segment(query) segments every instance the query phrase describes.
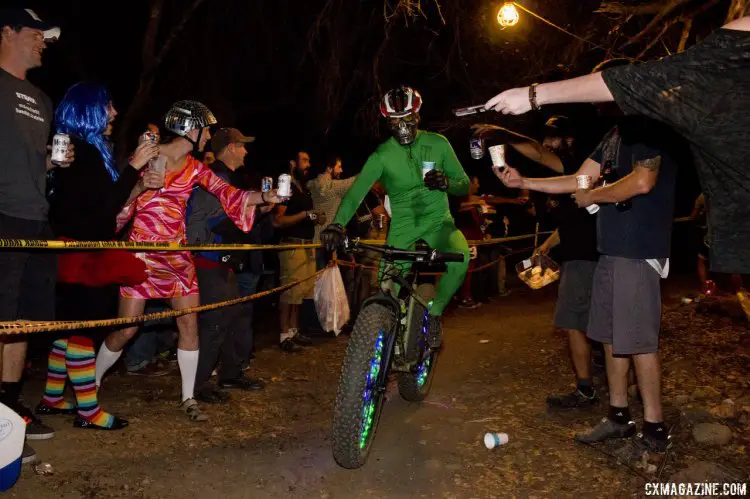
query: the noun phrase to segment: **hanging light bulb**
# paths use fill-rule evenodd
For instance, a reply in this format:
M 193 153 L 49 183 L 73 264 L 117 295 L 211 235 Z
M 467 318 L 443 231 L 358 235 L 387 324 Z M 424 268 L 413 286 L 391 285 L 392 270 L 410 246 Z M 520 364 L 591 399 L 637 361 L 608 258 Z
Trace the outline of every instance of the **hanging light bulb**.
M 513 2 L 505 2 L 498 12 L 497 19 L 499 24 L 503 27 L 508 27 L 516 25 L 519 21 L 520 16 L 518 11 L 516 7 Z

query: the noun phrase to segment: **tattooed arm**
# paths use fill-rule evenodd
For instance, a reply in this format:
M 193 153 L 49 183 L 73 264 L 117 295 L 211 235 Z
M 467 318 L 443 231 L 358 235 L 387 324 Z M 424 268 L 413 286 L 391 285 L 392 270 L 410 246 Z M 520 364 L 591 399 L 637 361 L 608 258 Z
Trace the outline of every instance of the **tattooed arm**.
M 621 202 L 636 196 L 646 194 L 651 191 L 656 184 L 662 160 L 661 156 L 655 156 L 650 158 L 636 161 L 631 173 L 614 183 L 588 191 L 577 191 L 573 196 L 580 207 L 601 203 L 614 203 Z

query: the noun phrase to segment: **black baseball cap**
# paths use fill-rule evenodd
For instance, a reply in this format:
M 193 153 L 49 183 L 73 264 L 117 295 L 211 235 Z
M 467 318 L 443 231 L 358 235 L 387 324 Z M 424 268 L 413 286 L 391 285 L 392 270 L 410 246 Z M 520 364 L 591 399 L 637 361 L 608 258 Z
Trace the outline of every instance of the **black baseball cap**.
M 42 30 L 45 41 L 55 40 L 59 39 L 61 32 L 60 28 L 52 25 L 41 20 L 34 11 L 30 9 L 14 8 L 4 8 L 0 10 L 0 28 L 7 26 L 17 27 L 16 26 Z

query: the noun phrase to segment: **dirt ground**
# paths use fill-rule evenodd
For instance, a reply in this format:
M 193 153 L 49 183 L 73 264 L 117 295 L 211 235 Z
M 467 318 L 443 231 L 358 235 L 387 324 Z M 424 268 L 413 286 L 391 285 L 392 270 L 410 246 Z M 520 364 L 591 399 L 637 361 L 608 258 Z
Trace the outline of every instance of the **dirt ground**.
M 65 416 L 44 419 L 58 431 L 52 440 L 33 443 L 40 459 L 54 467 L 53 476 L 37 475 L 26 465 L 18 485 L 5 496 L 22 498 L 139 497 L 255 497 L 388 498 L 427 497 L 642 497 L 646 477 L 615 462 L 606 451 L 573 443 L 572 434 L 596 423 L 605 412 L 606 404 L 587 412 L 549 414 L 543 401 L 548 394 L 567 392 L 573 387 L 564 338 L 553 330 L 551 323 L 556 287 L 534 292 L 516 287 L 511 295 L 472 311 L 452 310 L 445 319 L 446 339 L 430 397 L 423 404 L 409 404 L 394 394 L 386 405 L 369 462 L 357 471 L 338 468 L 330 453 L 330 429 L 334 399 L 347 336 L 323 341 L 303 354 L 286 356 L 273 347 L 258 350 L 251 374 L 269 382 L 262 393 L 234 393 L 230 405 L 205 408 L 212 420 L 203 424 L 192 424 L 176 409 L 180 383 L 177 374 L 153 380 L 116 375 L 106 379 L 101 392 L 104 408 L 130 420 L 130 428 L 114 433 L 77 430 Z M 750 422 L 742 407 L 750 412 L 750 333 L 743 321 L 714 314 L 702 315 L 695 304 L 681 304 L 679 288 L 666 292 L 663 334 L 664 392 L 669 424 L 674 425 L 674 445 L 659 479 L 664 480 L 698 462 L 718 463 L 727 476 L 750 482 Z M 733 431 L 731 443 L 723 446 L 702 446 L 692 441 L 691 425 L 701 418 L 719 420 Z M 494 450 L 486 450 L 481 440 L 487 430 L 509 433 L 510 443 Z M 733 399 L 737 412 L 722 420 L 716 412 L 723 399 Z M 30 380 L 27 401 L 35 403 L 43 380 Z M 601 388 L 604 380 L 600 372 L 596 381 Z M 641 406 L 631 403 L 637 416 Z

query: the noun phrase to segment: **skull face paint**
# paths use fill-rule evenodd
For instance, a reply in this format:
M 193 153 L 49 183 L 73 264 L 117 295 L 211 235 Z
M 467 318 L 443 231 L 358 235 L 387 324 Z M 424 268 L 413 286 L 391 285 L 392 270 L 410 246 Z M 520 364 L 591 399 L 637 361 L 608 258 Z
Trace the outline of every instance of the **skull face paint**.
M 416 138 L 419 122 L 419 118 L 418 114 L 411 114 L 400 118 L 391 118 L 389 121 L 389 126 L 392 134 L 399 144 L 404 145 L 410 145 Z

